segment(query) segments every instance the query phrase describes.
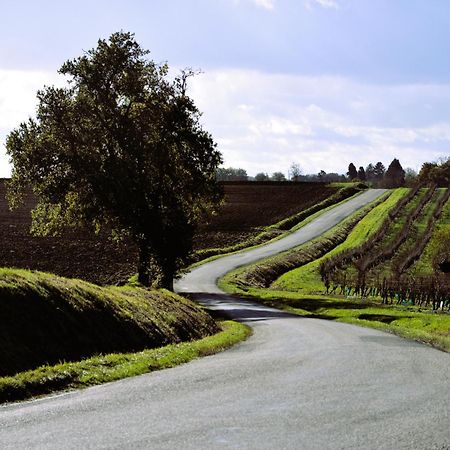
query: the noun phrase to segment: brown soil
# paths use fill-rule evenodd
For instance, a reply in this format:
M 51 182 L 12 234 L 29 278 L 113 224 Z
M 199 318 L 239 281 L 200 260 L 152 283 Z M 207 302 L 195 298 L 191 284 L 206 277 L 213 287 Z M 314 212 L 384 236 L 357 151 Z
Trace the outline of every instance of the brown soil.
M 219 215 L 212 220 L 209 224 L 201 227 L 195 240 L 195 249 L 202 249 L 232 245 L 242 241 L 260 232 L 263 228 L 304 210 L 332 195 L 337 189 L 321 183 L 261 182 L 224 182 L 225 203 Z
M 123 282 L 136 271 L 136 262 L 137 254 L 135 246 L 129 242 L 118 244 L 110 241 L 107 235 L 96 235 L 88 230 L 82 229 L 69 230 L 59 237 L 33 237 L 29 232 L 31 221 L 30 212 L 35 204 L 35 199 L 31 194 L 26 198 L 25 205 L 11 213 L 5 199 L 5 180 L 0 180 L 0 235 L 2 244 L 0 248 L 0 266 L 32 269 L 50 272 L 63 276 L 83 279 L 100 284 L 113 284 Z M 195 249 L 199 249 L 229 245 L 242 241 L 259 232 L 264 227 L 305 209 L 333 194 L 336 190 L 320 183 L 280 183 L 231 182 L 224 183 L 225 203 L 220 214 L 212 220 L 210 224 L 200 227 L 195 240 Z

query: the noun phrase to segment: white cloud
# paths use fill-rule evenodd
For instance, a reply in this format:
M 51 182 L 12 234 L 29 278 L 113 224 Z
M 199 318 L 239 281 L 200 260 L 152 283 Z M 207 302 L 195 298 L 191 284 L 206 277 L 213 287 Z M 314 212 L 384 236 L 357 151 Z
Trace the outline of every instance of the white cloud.
M 269 11 L 274 10 L 276 0 L 233 0 L 233 2 L 236 6 L 244 1 L 248 1 L 259 7 Z
M 203 122 L 217 140 L 227 165 L 244 167 L 251 175 L 260 172 L 286 171 L 292 161 L 298 161 L 306 172 L 314 173 L 320 170 L 346 172 L 349 163 L 354 162 L 357 167 L 380 161 L 387 165 L 395 157 L 399 158 L 403 166 L 418 169 L 423 162 L 433 160 L 449 153 L 450 143 L 450 85 L 368 85 L 340 77 L 311 77 L 263 73 L 243 70 L 222 70 L 209 72 L 193 80 L 191 94 L 204 114 Z
M 6 177 L 10 175 L 10 169 L 4 146 L 4 144 L 7 134 L 14 128 L 34 114 L 37 103 L 36 95 L 38 90 L 43 88 L 46 85 L 60 85 L 62 80 L 61 76 L 54 72 L 35 71 L 0 70 L 0 177 Z
M 316 5 L 317 5 L 324 8 L 331 9 L 339 9 L 339 3 L 335 0 L 306 0 L 305 5 L 306 8 L 311 10 L 315 4 Z
M 313 77 L 264 73 L 247 70 L 226 69 L 207 72 L 192 79 L 190 93 L 203 113 L 202 120 L 217 142 L 227 165 L 245 168 L 252 175 L 261 172 L 287 171 L 292 161 L 299 162 L 305 173 L 315 173 L 322 169 L 328 172 L 346 172 L 349 162 L 358 166 L 381 161 L 386 165 L 395 157 L 399 158 L 403 166 L 418 169 L 422 163 L 450 155 L 450 85 L 371 85 L 336 76 Z M 53 73 L 0 71 L 0 177 L 9 176 L 10 171 L 3 145 L 6 135 L 21 122 L 34 114 L 36 102 L 36 91 L 46 84 L 59 84 L 62 78 Z
M 275 6 L 275 0 L 252 0 L 254 4 L 267 10 L 273 10 Z

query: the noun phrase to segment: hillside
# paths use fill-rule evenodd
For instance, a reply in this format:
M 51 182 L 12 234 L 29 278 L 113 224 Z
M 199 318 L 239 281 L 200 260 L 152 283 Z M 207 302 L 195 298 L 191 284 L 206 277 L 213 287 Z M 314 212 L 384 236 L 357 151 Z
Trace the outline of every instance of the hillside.
M 106 234 L 97 235 L 87 229 L 69 229 L 60 237 L 34 237 L 29 234 L 31 220 L 30 212 L 36 202 L 32 195 L 28 195 L 23 206 L 17 210 L 10 212 L 5 197 L 5 180 L 0 180 L 0 227 L 2 239 L 0 250 L 0 267 L 12 267 L 37 270 L 54 273 L 61 276 L 79 278 L 99 284 L 114 284 L 123 282 L 136 272 L 137 250 L 131 242 L 116 243 L 111 242 Z M 331 196 L 338 191 L 338 188 L 319 183 L 224 183 L 225 202 L 219 215 L 210 223 L 201 227 L 195 239 L 195 248 L 199 249 L 234 244 L 257 234 L 261 228 L 274 223 L 286 217 L 300 212 Z
M 449 254 L 440 256 L 441 260 L 436 261 L 436 253 L 445 242 L 438 243 L 442 230 L 448 230 L 450 210 L 450 189 L 434 187 L 396 190 L 381 204 L 365 215 L 348 220 L 322 237 L 289 253 L 248 267 L 237 278 L 240 284 L 308 294 L 342 294 L 363 297 L 383 298 L 384 302 L 402 299 L 428 305 L 450 295 L 450 283 L 449 276 L 444 269 Z
M 0 377 L 35 368 L 44 364 L 52 364 L 62 361 L 74 361 L 100 354 L 137 351 L 200 338 L 216 333 L 219 329 L 213 319 L 194 303 L 175 294 L 164 291 L 148 290 L 135 287 L 111 287 L 103 288 L 77 279 L 67 279 L 44 273 L 22 270 L 0 269 Z

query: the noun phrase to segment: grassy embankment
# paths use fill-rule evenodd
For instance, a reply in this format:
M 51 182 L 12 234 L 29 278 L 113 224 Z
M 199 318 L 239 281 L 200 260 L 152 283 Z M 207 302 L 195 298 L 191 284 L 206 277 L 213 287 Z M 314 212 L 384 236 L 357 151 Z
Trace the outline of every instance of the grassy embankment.
M 221 247 L 204 249 L 196 251 L 192 259 L 193 265 L 202 264 L 217 258 L 225 254 L 234 253 L 241 250 L 254 247 L 275 239 L 279 239 L 286 234 L 298 228 L 298 225 L 302 223 L 305 219 L 310 218 L 316 214 L 347 200 L 354 196 L 359 194 L 368 187 L 361 183 L 355 183 L 351 184 L 345 183 L 346 184 L 335 186 L 339 189 L 324 200 L 300 212 L 268 226 L 254 236 L 237 243 L 233 245 Z
M 394 306 L 339 296 L 324 295 L 325 289 L 318 270 L 322 259 L 348 248 L 358 247 L 375 233 L 388 213 L 406 193 L 407 189 L 397 189 L 382 203 L 371 210 L 355 227 L 344 242 L 320 258 L 286 273 L 279 278 L 267 289 L 247 285 L 241 282 L 247 271 L 252 270 L 255 265 L 239 269 L 225 276 L 220 282 L 221 289 L 244 296 L 271 306 L 283 309 L 303 316 L 337 321 L 375 328 L 430 344 L 446 351 L 450 351 L 450 316 L 446 314 L 439 314 L 423 311 L 416 307 Z M 450 212 L 450 205 L 448 202 L 435 230 L 449 226 Z M 429 265 L 428 245 L 423 257 L 415 265 Z M 307 243 L 297 249 L 298 253 L 307 250 L 311 244 Z M 279 260 L 275 257 L 272 262 L 279 265 Z M 429 246 L 433 245 L 432 237 Z M 428 262 L 421 260 L 428 258 Z
M 188 300 L 167 291 L 149 290 L 137 287 L 101 287 L 79 280 L 67 279 L 48 274 L 23 270 L 0 269 L 0 401 L 14 401 L 63 389 L 84 387 L 173 366 L 203 355 L 211 354 L 229 347 L 249 335 L 249 328 L 233 322 L 217 323 L 201 308 Z

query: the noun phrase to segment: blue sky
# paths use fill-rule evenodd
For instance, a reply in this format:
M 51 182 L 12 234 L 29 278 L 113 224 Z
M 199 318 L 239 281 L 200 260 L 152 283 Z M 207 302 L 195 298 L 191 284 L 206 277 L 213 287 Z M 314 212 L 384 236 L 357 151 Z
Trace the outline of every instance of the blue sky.
M 292 162 L 298 162 L 305 173 L 314 173 L 320 170 L 345 172 L 350 162 L 358 166 L 381 160 L 387 165 L 396 156 L 404 166 L 419 169 L 422 162 L 450 156 L 450 2 L 443 0 L 177 0 L 123 1 L 39 1 L 1 0 L 0 51 L 0 177 L 10 175 L 10 169 L 3 145 L 7 133 L 34 112 L 36 90 L 47 84 L 60 84 L 65 82 L 55 73 L 62 63 L 95 46 L 97 40 L 121 29 L 134 32 L 141 45 L 151 51 L 151 57 L 158 62 L 166 61 L 175 69 L 190 67 L 202 69 L 203 73 L 191 81 L 191 93 L 203 114 L 204 126 L 213 134 L 228 166 L 243 167 L 252 175 L 258 172 L 286 171 Z

